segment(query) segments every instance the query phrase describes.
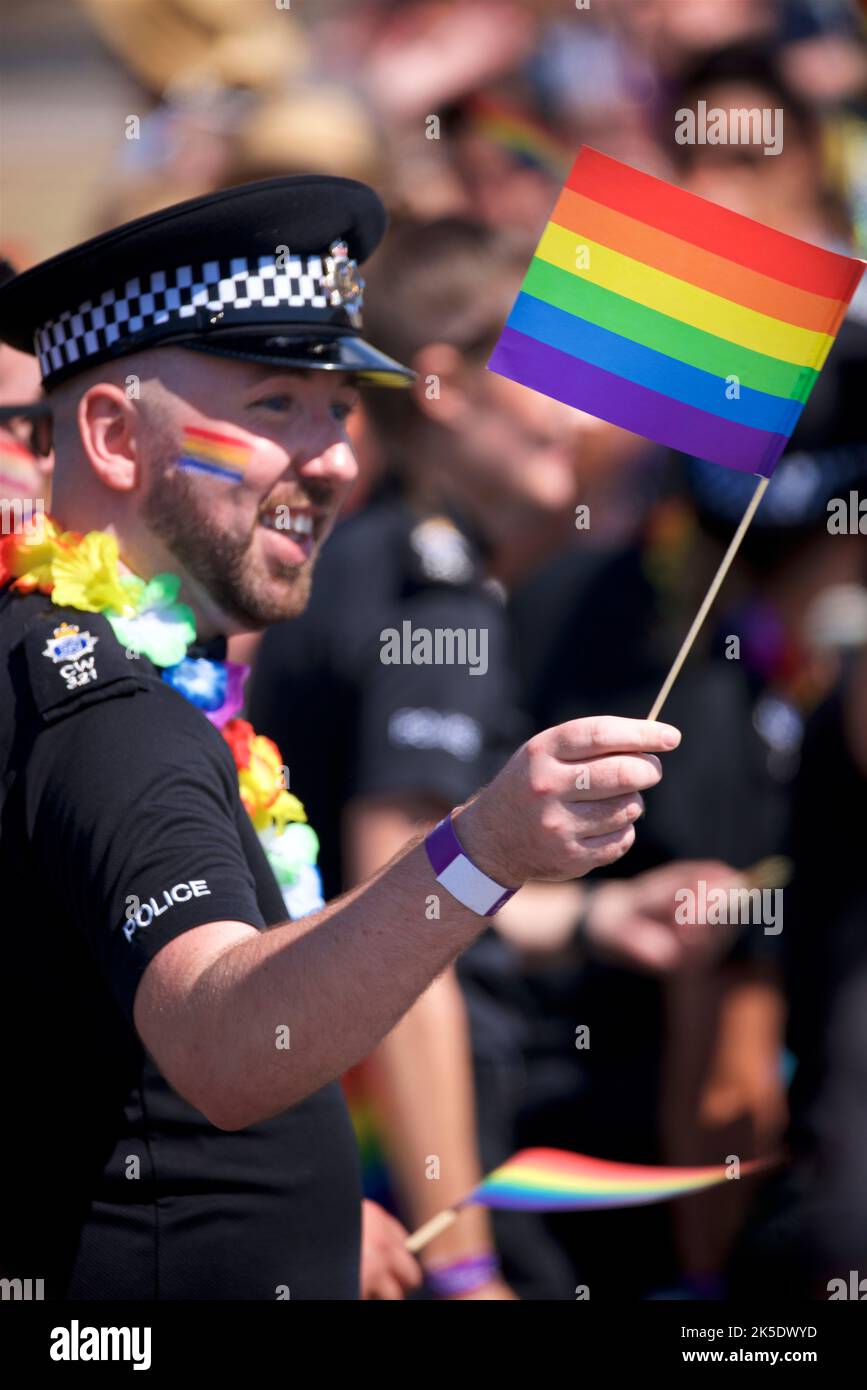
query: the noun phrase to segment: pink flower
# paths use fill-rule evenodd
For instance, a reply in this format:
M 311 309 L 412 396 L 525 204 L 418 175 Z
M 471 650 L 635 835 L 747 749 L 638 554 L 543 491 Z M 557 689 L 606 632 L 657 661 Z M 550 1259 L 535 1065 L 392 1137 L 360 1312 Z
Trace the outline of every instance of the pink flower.
M 204 710 L 205 715 L 216 727 L 220 728 L 239 713 L 243 705 L 243 695 L 244 685 L 251 668 L 247 665 L 227 661 L 225 664 L 227 673 L 227 684 L 224 702 L 219 708 L 210 711 Z

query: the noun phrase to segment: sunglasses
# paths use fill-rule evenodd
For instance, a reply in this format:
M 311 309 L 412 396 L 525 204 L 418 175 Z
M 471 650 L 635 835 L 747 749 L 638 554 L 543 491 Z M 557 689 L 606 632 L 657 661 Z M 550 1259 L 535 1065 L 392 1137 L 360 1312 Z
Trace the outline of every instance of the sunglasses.
M 29 404 L 13 405 L 0 405 L 0 426 L 17 422 L 24 427 L 19 431 L 15 431 L 17 437 L 38 457 L 45 457 L 51 452 L 53 440 L 53 419 L 50 407 L 44 401 Z

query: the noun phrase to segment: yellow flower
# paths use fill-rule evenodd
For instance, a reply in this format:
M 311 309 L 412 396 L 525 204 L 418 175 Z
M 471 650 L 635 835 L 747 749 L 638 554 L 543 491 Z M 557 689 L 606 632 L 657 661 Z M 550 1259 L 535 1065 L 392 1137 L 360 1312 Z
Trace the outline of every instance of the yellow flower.
M 285 790 L 281 790 L 276 799 L 269 808 L 270 821 L 281 831 L 288 822 L 307 822 L 307 816 L 302 803 L 295 795 Z
M 60 606 L 70 606 L 88 612 L 99 612 L 109 607 L 123 614 L 130 606 L 130 596 L 121 582 L 118 569 L 119 550 L 116 538 L 108 534 L 94 531 L 85 535 L 78 544 L 67 550 L 58 550 L 53 558 L 51 569 L 54 585 L 52 596 L 53 602 Z
M 250 741 L 248 765 L 239 770 L 239 787 L 242 800 L 257 829 L 276 823 L 281 827 L 290 821 L 306 821 L 306 815 L 299 799 L 284 789 L 279 750 L 271 740 L 261 735 L 254 735 Z

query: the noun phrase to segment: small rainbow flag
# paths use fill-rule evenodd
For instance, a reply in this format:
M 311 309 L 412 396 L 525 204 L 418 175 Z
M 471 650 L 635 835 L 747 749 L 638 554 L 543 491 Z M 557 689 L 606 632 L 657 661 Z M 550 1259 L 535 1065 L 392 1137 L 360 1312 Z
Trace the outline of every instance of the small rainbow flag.
M 233 436 L 198 427 L 184 427 L 182 451 L 178 461 L 178 466 L 188 470 L 232 481 L 241 481 L 250 456 L 250 448 Z
M 544 170 L 559 181 L 564 177 L 569 164 L 570 149 L 540 121 L 535 119 L 523 109 L 484 95 L 478 95 L 468 103 L 467 112 L 471 126 L 478 134 L 504 149 L 519 161 Z
M 504 1209 L 546 1211 L 615 1208 L 660 1202 L 718 1185 L 730 1177 L 730 1170 L 724 1165 L 705 1167 L 656 1167 L 613 1162 L 552 1148 L 534 1148 L 520 1151 L 491 1173 L 460 1203 L 460 1207 L 475 1205 Z M 740 1165 L 740 1174 L 744 1175 L 766 1166 L 772 1160 L 757 1160 Z
M 579 150 L 488 367 L 504 376 L 666 446 L 741 470 L 769 476 L 783 451 L 831 347 L 864 269 L 864 262 L 819 248 L 652 177 L 586 146 Z
M 397 1207 L 381 1137 L 381 1125 L 375 1109 L 368 1096 L 363 1065 L 352 1068 L 342 1076 L 341 1082 L 349 1110 L 358 1148 L 361 1167 L 363 1196 L 394 1212 Z

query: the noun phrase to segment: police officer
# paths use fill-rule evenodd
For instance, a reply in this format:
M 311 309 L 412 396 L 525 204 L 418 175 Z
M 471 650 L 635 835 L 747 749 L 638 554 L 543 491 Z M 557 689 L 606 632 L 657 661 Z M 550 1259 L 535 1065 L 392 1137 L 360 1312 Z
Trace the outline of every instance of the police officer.
M 310 887 L 311 834 L 273 746 L 236 718 L 242 673 L 225 661 L 225 638 L 299 613 L 307 600 L 315 556 L 356 473 L 343 426 L 360 379 L 394 384 L 408 373 L 361 338 L 358 265 L 382 238 L 386 216 L 375 193 L 351 180 L 300 176 L 238 187 L 175 206 L 106 233 L 29 270 L 0 289 L 0 338 L 38 355 L 57 430 L 53 516 L 39 528 L 3 537 L 0 601 L 0 880 L 4 888 L 3 1107 L 9 1126 L 0 1161 L 0 1265 L 6 1278 L 44 1277 L 47 1298 L 195 1299 L 355 1298 L 360 1274 L 357 1157 L 336 1077 L 370 1051 L 437 974 L 480 933 L 489 914 L 529 877 L 571 878 L 618 859 L 633 843 L 642 790 L 660 778 L 659 754 L 680 739 L 669 725 L 598 717 L 548 730 L 518 752 L 487 790 L 411 844 L 371 883 L 299 922 L 288 921 L 284 895 Z M 390 1288 L 414 1277 L 394 1251 Z

